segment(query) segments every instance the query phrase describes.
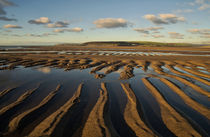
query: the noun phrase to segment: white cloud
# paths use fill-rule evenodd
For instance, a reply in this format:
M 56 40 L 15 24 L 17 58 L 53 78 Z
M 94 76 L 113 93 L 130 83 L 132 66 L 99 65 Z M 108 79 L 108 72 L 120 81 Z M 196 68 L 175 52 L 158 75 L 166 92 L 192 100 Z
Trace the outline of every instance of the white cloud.
M 140 33 L 149 34 L 150 32 L 155 33 L 159 33 L 159 30 L 163 29 L 163 27 L 150 27 L 146 28 L 135 28 L 132 30 L 136 31 Z
M 21 29 L 23 27 L 16 25 L 8 24 L 3 26 L 5 27 L 3 28 L 8 28 Z
M 47 17 L 40 17 L 39 19 L 31 20 L 28 21 L 28 23 L 33 24 L 38 24 L 36 25 L 42 24 L 46 24 L 51 23 L 50 19 Z
M 26 34 L 26 36 L 31 37 L 41 37 L 41 35 L 37 34 L 33 34 L 30 33 Z
M 179 9 L 173 12 L 177 13 L 190 13 L 195 12 L 191 9 Z
M 148 29 L 146 30 L 155 31 L 165 29 L 162 27 L 149 27 L 145 29 Z
M 122 27 L 121 28 L 129 26 L 128 25 L 128 21 L 124 20 L 126 19 L 120 18 L 102 18 L 104 19 L 99 19 L 93 22 L 96 26 L 98 28 L 118 28 Z
M 192 6 L 196 6 L 197 5 L 199 10 L 205 10 L 210 8 L 210 3 L 209 5 L 210 0 L 194 0 L 194 2 L 188 3 Z
M 170 38 L 175 39 L 183 39 L 184 37 L 184 35 L 176 32 L 168 32 L 168 33 L 170 37 Z
M 140 33 L 149 34 L 149 31 L 147 29 L 143 28 L 134 28 L 134 31 L 136 31 Z
M 57 35 L 53 33 L 49 33 L 37 34 L 27 33 L 29 34 L 24 35 L 30 37 L 41 37 L 53 35 Z
M 174 14 L 159 14 L 160 18 L 168 22 L 169 23 L 175 24 L 176 23 L 180 21 L 183 22 L 185 21 L 185 18 L 183 17 L 178 17 Z
M 190 29 L 186 31 L 193 33 L 194 34 L 201 34 L 210 33 L 210 29 Z
M 168 24 L 168 22 L 160 18 L 159 18 L 152 14 L 148 14 L 144 16 L 144 18 L 154 23 L 155 24 Z
M 81 28 L 77 27 L 73 28 L 61 29 L 56 29 L 52 32 L 58 33 L 71 32 L 80 32 L 85 31 Z
M 47 27 L 50 28 L 61 28 L 68 27 L 69 23 L 70 22 L 64 21 L 58 21 L 52 24 L 47 24 Z
M 143 17 L 148 20 L 157 25 L 164 24 L 174 24 L 180 22 L 185 22 L 185 18 L 183 17 L 178 17 L 177 15 L 173 14 L 160 14 L 157 16 L 156 16 L 152 14 L 148 14 L 144 16 Z
M 187 30 L 187 31 L 193 34 L 201 35 L 199 36 L 202 38 L 210 38 L 210 29 L 191 29 Z

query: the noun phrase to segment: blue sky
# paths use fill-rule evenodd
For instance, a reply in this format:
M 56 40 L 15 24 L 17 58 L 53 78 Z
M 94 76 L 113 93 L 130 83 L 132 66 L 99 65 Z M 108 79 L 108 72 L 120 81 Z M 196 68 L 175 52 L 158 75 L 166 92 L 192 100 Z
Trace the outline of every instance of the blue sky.
M 58 0 L 0 0 L 0 45 L 30 45 L 66 43 L 77 43 L 89 41 L 147 41 L 170 42 L 206 43 L 210 43 L 210 0 Z

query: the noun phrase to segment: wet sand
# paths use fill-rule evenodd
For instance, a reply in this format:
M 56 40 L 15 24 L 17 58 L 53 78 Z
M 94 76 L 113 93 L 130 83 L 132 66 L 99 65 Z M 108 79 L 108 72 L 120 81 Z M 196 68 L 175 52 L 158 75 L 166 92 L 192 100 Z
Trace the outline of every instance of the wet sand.
M 195 48 L 185 47 L 181 49 L 171 47 L 168 51 L 161 47 L 159 49 L 154 47 L 149 50 L 143 47 L 131 52 L 125 52 L 129 49 L 125 47 L 116 49 L 108 48 L 104 49 L 100 48 L 95 49 L 92 47 L 82 49 L 69 47 L 62 48 L 58 47 L 37 47 L 37 49 L 12 49 L 9 51 L 1 51 L 0 60 L 0 136 L 16 137 L 21 136 L 51 136 L 60 137 L 71 136 L 75 137 L 80 136 L 88 137 L 97 136 L 101 137 L 108 136 L 121 136 L 125 137 L 130 136 L 181 136 L 185 137 L 192 136 L 210 136 L 210 105 L 209 101 L 210 93 L 210 57 L 206 56 L 209 51 L 205 48 Z M 40 50 L 45 52 L 34 52 Z M 198 53 L 204 56 L 197 56 Z M 161 52 L 166 54 L 158 54 Z

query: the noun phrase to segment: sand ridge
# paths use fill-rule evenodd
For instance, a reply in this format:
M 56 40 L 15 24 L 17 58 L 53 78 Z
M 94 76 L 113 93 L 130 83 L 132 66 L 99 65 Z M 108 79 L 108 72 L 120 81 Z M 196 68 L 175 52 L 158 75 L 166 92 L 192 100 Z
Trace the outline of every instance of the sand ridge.
M 51 135 L 58 124 L 59 122 L 62 118 L 67 112 L 69 109 L 81 101 L 78 99 L 80 98 L 82 90 L 83 83 L 82 85 L 81 83 L 78 87 L 77 91 L 75 93 L 71 99 L 70 99 L 62 106 L 56 111 L 53 113 L 43 121 L 36 127 L 35 128 L 28 136 L 34 137 L 35 136 L 49 136 Z
M 46 104 L 51 100 L 52 100 L 55 95 L 56 95 L 59 90 L 61 86 L 62 85 L 57 85 L 56 89 L 54 91 L 50 92 L 50 94 L 41 101 L 40 104 L 39 104 L 35 107 L 28 110 L 22 113 L 11 120 L 9 124 L 9 129 L 7 134 L 13 132 L 19 127 L 22 122 L 24 123 L 25 118 L 30 117 L 28 116 L 33 115 L 34 112 L 42 107 Z
M 137 100 L 134 93 L 133 92 L 129 86 L 129 84 L 125 84 L 121 83 L 121 85 L 126 94 L 128 98 L 128 103 L 127 101 L 126 107 L 124 111 L 124 117 L 126 122 L 131 128 L 135 133 L 137 135 L 135 136 L 148 137 L 156 136 L 151 129 L 147 127 L 147 126 L 141 119 L 138 112 L 137 107 Z
M 188 122 L 185 118 L 183 118 L 174 108 L 170 106 L 164 98 L 154 86 L 145 78 L 142 79 L 143 82 L 152 94 L 152 95 L 156 97 L 159 104 L 160 105 L 161 113 L 162 118 L 167 127 L 177 136 L 183 137 L 192 136 L 201 136 Z
M 119 136 L 111 124 L 108 111 L 108 100 L 109 102 L 108 92 L 105 86 L 105 83 L 101 83 L 100 95 L 97 102 L 89 115 L 89 116 L 86 122 L 82 133 L 82 137 L 90 137 L 95 136 L 102 137 L 106 136 L 107 137 L 117 137 Z M 107 121 L 109 122 L 106 122 Z M 107 125 L 108 124 L 110 125 Z
M 88 50 L 87 52 L 79 51 L 73 48 L 68 51 L 54 51 L 50 53 L 48 48 L 48 50 L 40 48 L 43 52 L 38 53 L 17 53 L 1 54 L 0 59 L 0 75 L 10 74 L 14 77 L 14 73 L 22 71 L 20 74 L 24 74 L 22 70 L 28 70 L 42 77 L 50 82 L 57 83 L 64 82 L 64 87 L 76 86 L 81 83 L 89 84 L 84 86 L 81 84 L 75 89 L 64 90 L 59 84 L 42 100 L 40 99 L 36 106 L 30 107 L 34 102 L 30 102 L 29 109 L 20 113 L 18 107 L 13 116 L 8 116 L 9 125 L 6 121 L 5 127 L 8 127 L 8 131 L 2 131 L 1 135 L 10 136 L 16 136 L 20 135 L 31 136 L 65 136 L 72 135 L 77 136 L 78 134 L 84 136 L 125 136 L 129 134 L 137 136 L 164 136 L 165 128 L 169 134 L 176 136 L 202 136 L 202 134 L 210 134 L 201 123 L 197 122 L 199 128 L 196 130 L 196 124 L 192 123 L 195 119 L 187 112 L 181 114 L 180 108 L 171 103 L 172 99 L 167 97 L 168 94 L 162 94 L 164 89 L 158 88 L 155 82 L 160 82 L 160 86 L 167 86 L 170 93 L 180 97 L 181 103 L 194 112 L 199 116 L 209 122 L 210 118 L 208 106 L 208 98 L 210 94 L 208 90 L 209 82 L 210 62 L 208 56 L 186 56 L 162 55 L 157 53 L 151 53 L 155 49 L 146 51 L 146 48 L 126 53 L 127 48 L 120 49 L 114 53 L 115 50 L 110 48 L 106 52 L 99 49 Z M 33 83 L 32 79 L 24 85 L 20 84 L 16 87 L 12 87 L 8 88 L 8 83 L 4 82 L 1 86 L 0 98 L 3 103 L 8 99 L 13 102 L 1 110 L 4 114 L 7 110 L 11 110 L 29 97 L 34 99 L 31 92 L 25 92 L 17 99 L 11 95 L 13 90 L 17 91 L 28 84 Z M 135 83 L 137 79 L 142 79 L 144 85 L 148 88 L 148 92 L 134 90 L 138 88 L 132 86 L 140 86 Z M 149 120 L 150 116 L 147 117 L 148 112 L 155 112 L 154 116 L 158 117 L 162 124 L 155 123 L 155 119 Z M 198 51 L 181 51 L 181 46 L 175 53 L 198 54 Z M 121 90 L 122 96 L 115 88 L 114 84 L 121 84 Z M 141 100 L 135 96 L 141 94 L 148 98 Z M 123 121 L 122 128 L 126 129 L 125 132 L 117 127 Z M 98 92 L 91 90 L 95 87 L 95 83 L 102 86 L 97 86 Z M 46 73 L 39 70 L 44 67 L 50 71 Z M 181 87 L 181 83 L 187 88 L 194 89 L 191 91 Z M 119 110 L 120 118 L 114 115 L 114 113 Z M 82 111 L 83 109 L 88 110 L 88 114 Z M 40 117 L 36 112 L 43 113 Z M 77 75 L 83 77 L 78 80 Z M 204 73 L 199 71 L 204 70 L 208 73 Z M 154 78 L 158 81 L 149 81 Z M 186 94 L 186 91 L 195 95 Z M 69 97 L 70 92 L 75 94 Z M 158 131 L 162 126 L 164 130 Z M 169 53 L 169 51 L 164 50 L 164 53 Z M 157 100 L 153 102 L 150 98 Z M 3 81 L 8 79 L 0 78 Z M 150 107 L 154 105 L 158 108 Z M 54 108 L 52 105 L 58 105 Z M 80 120 L 71 120 L 76 118 Z M 200 129 L 205 131 L 201 133 Z M 141 54 L 137 52 L 145 52 Z M 196 95 L 196 99 L 192 98 Z M 85 103 L 89 103 L 86 107 Z M 150 125 L 154 123 L 158 125 Z M 81 114 L 79 117 L 75 116 Z M 122 101 L 120 97 L 123 97 Z

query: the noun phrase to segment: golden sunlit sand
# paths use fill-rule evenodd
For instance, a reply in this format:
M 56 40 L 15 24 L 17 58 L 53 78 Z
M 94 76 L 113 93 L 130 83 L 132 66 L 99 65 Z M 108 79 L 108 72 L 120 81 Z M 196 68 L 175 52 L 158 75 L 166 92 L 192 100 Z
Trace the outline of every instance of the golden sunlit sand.
M 0 62 L 0 72 L 2 85 L 0 87 L 0 118 L 1 122 L 0 132 L 2 136 L 14 137 L 17 136 L 81 136 L 87 137 L 98 136 L 159 136 L 206 136 L 210 135 L 209 131 L 210 121 L 210 106 L 209 102 L 210 92 L 210 59 L 208 47 L 197 48 L 191 47 L 168 47 L 166 52 L 165 48 L 147 47 L 148 51 L 143 47 L 130 47 L 130 51 L 127 51 L 128 47 L 107 47 L 106 50 L 100 47 L 94 49 L 92 44 L 89 48 L 65 46 L 45 47 L 37 47 L 34 49 L 1 51 Z M 4 73 L 11 77 L 5 78 L 3 74 Z M 152 52 L 157 52 L 158 49 L 158 54 L 149 54 Z M 174 53 L 174 55 L 165 54 L 160 53 Z M 119 117 L 115 115 L 119 113 Z M 122 125 L 122 129 L 118 128 Z M 48 51 L 55 51 L 51 53 Z M 142 98 L 145 96 L 149 98 Z M 153 114 L 155 117 L 151 118 Z

